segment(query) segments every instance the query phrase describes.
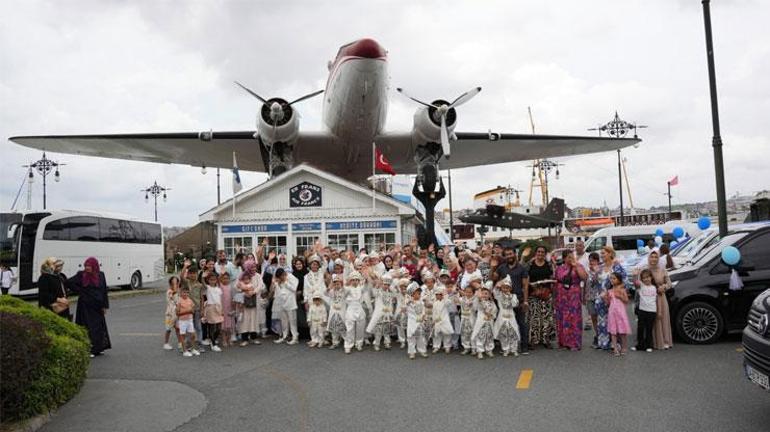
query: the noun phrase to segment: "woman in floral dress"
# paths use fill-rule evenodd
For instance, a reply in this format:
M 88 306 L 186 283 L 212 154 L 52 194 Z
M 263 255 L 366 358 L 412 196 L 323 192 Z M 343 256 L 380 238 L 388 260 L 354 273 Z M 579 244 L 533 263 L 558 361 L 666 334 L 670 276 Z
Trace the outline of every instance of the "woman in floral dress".
M 567 348 L 574 351 L 580 350 L 582 346 L 582 302 L 581 281 L 587 279 L 587 275 L 581 264 L 576 263 L 572 251 L 566 250 L 562 252 L 563 264 L 556 269 L 555 275 L 556 283 L 554 291 L 554 313 L 559 348 Z

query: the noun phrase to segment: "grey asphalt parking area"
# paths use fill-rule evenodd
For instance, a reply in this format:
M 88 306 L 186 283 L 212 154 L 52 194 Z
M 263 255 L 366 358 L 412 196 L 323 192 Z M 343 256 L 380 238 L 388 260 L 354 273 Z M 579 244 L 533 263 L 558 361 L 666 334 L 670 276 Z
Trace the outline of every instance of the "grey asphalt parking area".
M 619 359 L 590 348 L 578 353 L 538 350 L 527 356 L 479 360 L 454 353 L 410 361 L 402 350 L 345 354 L 339 350 L 311 349 L 302 344 L 296 346 L 276 345 L 267 339 L 263 345 L 225 349 L 222 353 L 207 352 L 196 358 L 184 358 L 177 353 L 162 350 L 163 297 L 157 293 L 114 301 L 107 317 L 114 348 L 92 362 L 88 380 L 81 394 L 62 408 L 42 430 L 51 431 L 78 430 L 145 431 L 271 430 L 276 431 L 412 430 L 431 431 L 477 430 L 554 431 L 592 430 L 597 431 L 770 431 L 770 394 L 748 383 L 743 376 L 739 337 L 733 335 L 712 346 L 691 346 L 678 343 L 671 352 L 633 353 Z M 517 383 L 526 384 L 526 371 L 532 371 L 529 387 L 517 389 Z M 92 416 L 87 424 L 79 423 Z

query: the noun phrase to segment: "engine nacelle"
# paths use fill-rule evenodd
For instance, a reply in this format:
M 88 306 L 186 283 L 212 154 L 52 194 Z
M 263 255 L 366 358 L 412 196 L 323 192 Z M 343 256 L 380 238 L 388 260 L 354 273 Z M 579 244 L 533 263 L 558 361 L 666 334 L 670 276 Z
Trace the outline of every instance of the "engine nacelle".
M 441 139 L 441 119 L 436 108 L 432 107 L 424 107 L 418 109 L 414 115 L 413 128 L 413 133 L 418 141 L 422 143 L 432 142 L 439 143 Z M 453 132 L 457 119 L 456 109 L 452 108 L 447 113 L 447 127 L 450 138 L 453 137 Z M 443 105 L 449 105 L 449 102 L 442 100 L 432 101 L 432 105 L 440 106 Z
M 299 115 L 294 109 L 286 100 L 279 98 L 272 98 L 262 105 L 260 112 L 257 118 L 257 132 L 263 143 L 269 146 L 278 142 L 289 144 L 293 143 L 297 139 L 299 132 Z

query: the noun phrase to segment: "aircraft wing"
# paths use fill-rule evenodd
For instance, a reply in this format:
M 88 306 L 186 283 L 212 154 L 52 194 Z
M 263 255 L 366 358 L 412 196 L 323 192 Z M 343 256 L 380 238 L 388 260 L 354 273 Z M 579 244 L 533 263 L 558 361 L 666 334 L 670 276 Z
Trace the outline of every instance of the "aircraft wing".
M 491 133 L 455 132 L 457 139 L 451 141 L 451 157 L 442 159 L 439 166 L 443 169 L 452 169 L 512 162 L 612 151 L 633 145 L 641 141 L 637 138 L 618 138 L 573 136 Z M 407 174 L 416 172 L 416 165 L 414 161 L 414 152 L 417 143 L 413 143 L 412 133 L 388 133 L 376 139 L 378 147 L 397 172 Z
M 266 172 L 267 170 L 259 141 L 253 137 L 254 131 L 215 131 L 213 132 L 149 133 L 131 134 L 22 136 L 11 137 L 10 141 L 25 146 L 51 152 L 163 163 L 187 164 L 197 166 L 232 168 L 232 153 L 236 153 L 239 170 Z M 300 133 L 296 146 L 302 149 L 322 148 L 323 145 L 330 143 L 332 139 L 327 133 Z M 200 139 L 205 134 L 210 134 L 209 139 Z

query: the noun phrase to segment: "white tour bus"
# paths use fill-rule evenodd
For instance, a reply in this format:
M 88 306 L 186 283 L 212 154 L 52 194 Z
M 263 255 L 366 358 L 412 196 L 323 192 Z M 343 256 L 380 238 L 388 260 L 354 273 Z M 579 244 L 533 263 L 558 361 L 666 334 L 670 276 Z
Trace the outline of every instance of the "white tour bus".
M 127 216 L 84 211 L 61 210 L 56 211 L 0 213 L 0 262 L 11 268 L 15 277 L 10 293 L 17 295 L 37 295 L 37 281 L 40 275 L 40 265 L 48 257 L 52 256 L 64 261 L 63 273 L 69 277 L 81 270 L 86 257 L 93 256 L 98 259 L 109 286 L 129 286 L 133 289 L 141 287 L 143 282 L 156 281 L 164 276 L 164 250 L 161 225 L 155 222 L 148 222 Z

